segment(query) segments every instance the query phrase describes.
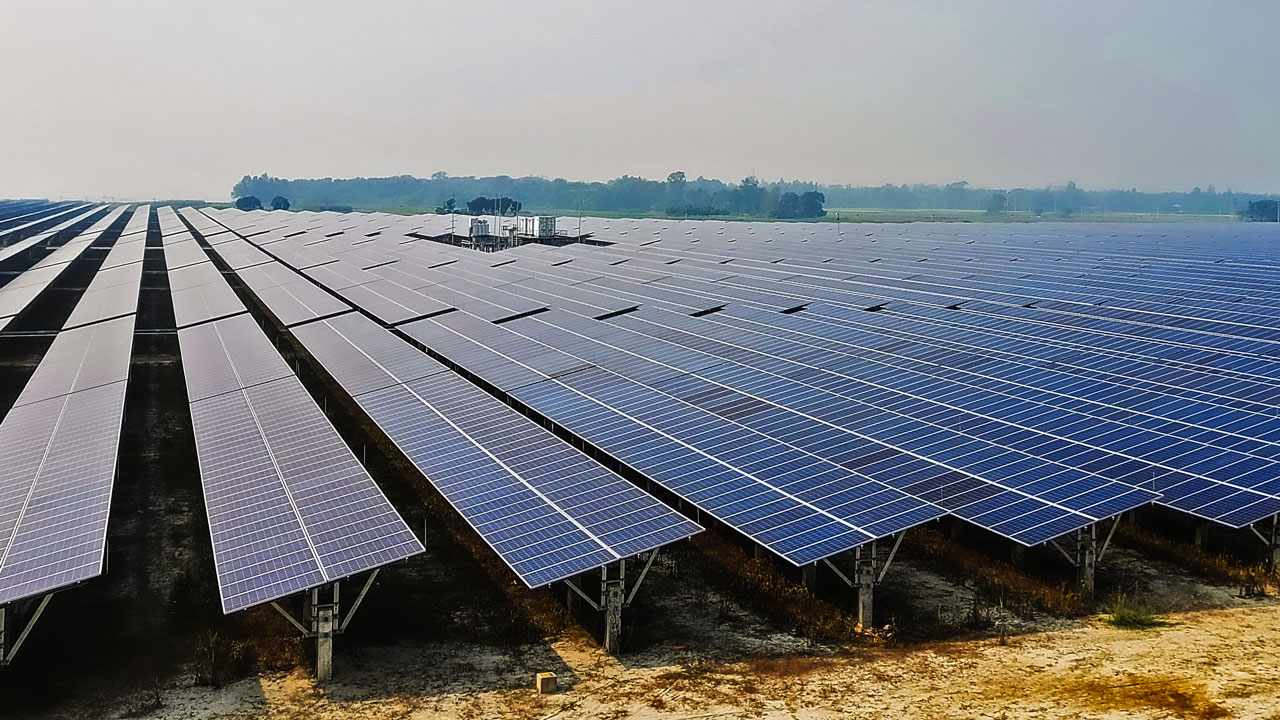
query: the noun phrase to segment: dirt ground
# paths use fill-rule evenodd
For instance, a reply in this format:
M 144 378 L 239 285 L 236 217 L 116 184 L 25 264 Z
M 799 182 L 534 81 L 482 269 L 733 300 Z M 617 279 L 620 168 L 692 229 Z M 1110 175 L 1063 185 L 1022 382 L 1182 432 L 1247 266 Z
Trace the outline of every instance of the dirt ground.
M 156 718 L 252 717 L 287 718 L 683 718 L 706 717 L 801 718 L 965 718 L 1280 717 L 1280 607 L 1270 603 L 1249 607 L 1179 614 L 1170 628 L 1138 633 L 1087 623 L 1073 629 L 1022 636 L 1001 645 L 994 641 L 967 641 L 934 646 L 842 653 L 822 647 L 801 655 L 762 656 L 743 660 L 698 660 L 699 653 L 667 647 L 620 662 L 573 641 L 558 642 L 537 651 L 513 654 L 480 647 L 375 648 L 344 659 L 340 680 L 321 690 L 304 672 L 282 673 L 248 679 L 216 693 L 184 687 L 167 691 Z M 569 687 L 554 695 L 538 696 L 529 688 L 534 671 L 560 667 Z
M 1098 616 L 1075 620 L 1012 614 L 994 608 L 980 628 L 957 618 L 950 627 L 952 640 L 831 645 L 813 642 L 762 617 L 678 570 L 671 557 L 656 565 L 633 651 L 618 660 L 601 652 L 587 624 L 574 623 L 545 641 L 514 645 L 425 639 L 371 643 L 361 640 L 358 620 L 338 644 L 335 681 L 321 687 L 302 666 L 254 674 L 219 689 L 196 685 L 191 669 L 180 667 L 153 687 L 143 683 L 111 690 L 100 685 L 76 699 L 18 713 L 19 718 L 145 717 L 166 720 L 198 718 L 413 718 L 523 718 L 931 718 L 1280 718 L 1280 598 L 1241 598 L 1233 589 L 1199 581 L 1172 567 L 1122 548 L 1112 558 L 1112 577 L 1141 590 L 1153 607 L 1174 608 L 1163 615 L 1168 625 L 1143 631 L 1112 628 Z M 928 568 L 908 562 L 895 567 L 896 586 L 915 588 L 916 617 L 926 617 L 943 607 L 960 619 L 969 602 L 965 589 Z M 562 686 L 557 694 L 539 695 L 533 690 L 534 674 L 555 671 Z

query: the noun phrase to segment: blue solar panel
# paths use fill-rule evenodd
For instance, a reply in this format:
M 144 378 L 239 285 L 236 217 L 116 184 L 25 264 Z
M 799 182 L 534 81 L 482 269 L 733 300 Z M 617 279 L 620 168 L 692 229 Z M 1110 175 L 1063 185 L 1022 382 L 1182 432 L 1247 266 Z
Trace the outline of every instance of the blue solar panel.
M 244 314 L 178 331 L 223 610 L 229 613 L 372 569 L 420 552 L 423 548 L 253 320 Z

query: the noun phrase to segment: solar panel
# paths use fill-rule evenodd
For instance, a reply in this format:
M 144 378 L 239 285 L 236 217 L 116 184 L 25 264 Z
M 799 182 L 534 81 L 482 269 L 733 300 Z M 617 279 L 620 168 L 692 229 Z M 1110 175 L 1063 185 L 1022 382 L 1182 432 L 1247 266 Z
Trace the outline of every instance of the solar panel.
M 298 327 L 291 332 L 342 386 L 351 396 L 358 396 L 371 391 L 407 382 L 448 370 L 442 365 L 359 314 L 352 313 Z
M 142 262 L 100 268 L 93 277 L 81 298 L 64 324 L 63 330 L 135 313 L 137 308 L 142 276 Z M 117 254 L 122 246 L 116 245 L 108 255 L 108 259 Z M 141 249 L 142 242 L 131 244 Z
M 133 339 L 134 319 L 130 316 L 59 333 L 15 403 L 16 407 L 103 385 L 119 382 L 128 378 Z
M 178 334 L 188 392 L 188 402 L 194 402 L 232 391 L 292 376 L 292 371 L 249 315 L 243 314 L 179 330 Z
M 122 381 L 14 408 L 0 424 L 0 455 L 7 459 L 0 467 L 0 605 L 33 597 L 97 576 L 103 571 L 106 529 L 127 382 Z
M 343 297 L 388 325 L 393 325 L 424 317 L 428 317 L 452 310 L 454 306 L 443 300 L 430 297 L 386 279 L 381 279 L 364 284 L 349 287 L 336 291 Z
M 212 245 L 214 251 L 233 271 L 274 262 L 270 256 L 255 246 L 239 238 L 231 238 L 226 241 Z
M 191 410 L 224 612 L 229 613 L 364 571 L 422 552 L 421 546 L 295 378 L 286 378 L 192 402 Z

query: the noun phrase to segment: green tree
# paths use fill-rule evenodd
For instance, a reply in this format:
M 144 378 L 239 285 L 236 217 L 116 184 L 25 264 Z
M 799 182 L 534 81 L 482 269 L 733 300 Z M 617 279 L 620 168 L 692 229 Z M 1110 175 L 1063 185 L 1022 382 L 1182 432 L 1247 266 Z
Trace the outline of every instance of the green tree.
M 800 194 L 799 199 L 801 217 L 809 218 L 822 217 L 827 214 L 823 206 L 826 200 L 825 194 L 819 191 L 807 191 Z
M 986 209 L 986 214 L 991 215 L 998 215 L 1003 213 L 1007 210 L 1008 204 L 1008 200 L 1007 195 L 1003 192 L 998 191 L 993 193 L 989 199 Z
M 777 206 L 773 212 L 773 216 L 779 218 L 797 218 L 802 217 L 800 196 L 793 192 L 785 192 L 780 195 Z
M 276 195 L 271 201 L 271 207 L 273 211 L 288 211 L 290 208 L 290 203 L 288 199 L 280 195 Z
M 244 211 L 261 210 L 263 206 L 260 200 L 256 196 L 250 195 L 238 198 L 235 202 L 235 207 L 240 210 Z
M 1254 222 L 1280 222 L 1280 201 L 1274 200 L 1249 201 L 1247 208 L 1239 213 L 1243 220 Z

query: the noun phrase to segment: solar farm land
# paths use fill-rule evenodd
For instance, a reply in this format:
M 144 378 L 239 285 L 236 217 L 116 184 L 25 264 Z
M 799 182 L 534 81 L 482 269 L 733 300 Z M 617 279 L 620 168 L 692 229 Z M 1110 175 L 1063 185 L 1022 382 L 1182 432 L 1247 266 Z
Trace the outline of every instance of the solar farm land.
M 900 225 L 593 218 L 562 219 L 559 234 L 477 246 L 453 216 L 299 212 L 0 200 L 0 705 L 3 717 L 943 717 L 963 707 L 968 716 L 1253 717 L 1278 700 L 1280 520 L 1280 288 L 1275 227 L 1258 224 L 920 223 Z M 555 673 L 556 692 L 535 691 L 536 673 Z

